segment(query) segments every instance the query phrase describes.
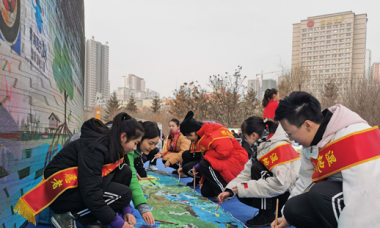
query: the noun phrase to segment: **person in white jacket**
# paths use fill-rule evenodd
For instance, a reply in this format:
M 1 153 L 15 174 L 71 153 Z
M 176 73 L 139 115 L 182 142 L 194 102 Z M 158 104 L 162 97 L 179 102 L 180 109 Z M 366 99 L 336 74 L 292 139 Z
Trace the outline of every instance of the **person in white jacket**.
M 246 226 L 251 227 L 260 227 L 270 225 L 274 218 L 274 214 L 276 207 L 276 200 L 279 199 L 280 205 L 284 205 L 289 195 L 289 191 L 293 189 L 297 178 L 300 165 L 299 156 L 290 144 L 284 131 L 281 126 L 271 121 L 263 120 L 261 117 L 253 116 L 244 121 L 241 127 L 244 137 L 251 147 L 256 141 L 265 141 L 257 146 L 257 151 L 246 165 L 241 173 L 227 185 L 225 191 L 218 196 L 220 202 L 222 203 L 225 198 L 237 195 L 239 201 L 249 206 L 260 209 L 251 220 L 246 221 Z M 269 132 L 269 136 L 264 133 Z
M 301 144 L 304 148 L 302 152 L 300 176 L 283 210 L 284 217 L 278 219 L 279 224 L 272 223 L 271 228 L 280 228 L 292 225 L 298 228 L 316 228 L 326 227 L 330 228 L 337 227 L 341 228 L 360 227 L 379 227 L 380 198 L 379 194 L 380 184 L 380 151 L 377 144 L 380 140 L 380 132 L 377 127 L 372 128 L 358 114 L 339 104 L 333 106 L 321 112 L 321 107 L 319 101 L 311 95 L 305 92 L 294 92 L 281 101 L 275 113 L 275 120 L 280 122 L 289 137 Z

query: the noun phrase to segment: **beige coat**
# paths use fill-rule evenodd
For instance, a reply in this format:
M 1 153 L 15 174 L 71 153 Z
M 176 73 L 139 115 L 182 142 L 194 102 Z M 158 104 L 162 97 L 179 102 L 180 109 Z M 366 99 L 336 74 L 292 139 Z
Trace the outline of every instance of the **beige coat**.
M 187 139 L 186 138 L 186 137 L 181 134 L 180 134 L 177 141 L 176 145 L 175 152 L 168 152 L 167 149 L 167 140 L 165 140 L 162 154 L 163 155 L 162 160 L 165 161 L 169 161 L 171 165 L 175 164 L 179 162 L 182 163 L 182 153 L 185 151 L 190 149 L 191 141 Z

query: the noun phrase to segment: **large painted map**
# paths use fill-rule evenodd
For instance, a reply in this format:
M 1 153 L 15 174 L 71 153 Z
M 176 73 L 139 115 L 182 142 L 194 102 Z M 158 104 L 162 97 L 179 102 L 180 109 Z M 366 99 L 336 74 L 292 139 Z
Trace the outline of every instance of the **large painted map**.
M 144 193 L 147 198 L 148 204 L 152 208 L 152 212 L 156 220 L 162 220 L 176 224 L 171 224 L 156 222 L 155 227 L 166 227 L 203 228 L 232 227 L 236 228 L 245 227 L 241 222 L 236 219 L 229 213 L 224 211 L 221 206 L 215 214 L 217 204 L 211 202 L 206 198 L 197 192 L 181 183 L 181 186 L 178 185 L 178 180 L 169 175 L 165 175 L 152 172 L 148 172 L 149 177 L 157 178 L 151 181 L 143 180 L 141 183 Z M 137 211 L 135 209 L 134 214 L 137 218 L 137 225 L 135 226 L 141 228 L 148 227 Z

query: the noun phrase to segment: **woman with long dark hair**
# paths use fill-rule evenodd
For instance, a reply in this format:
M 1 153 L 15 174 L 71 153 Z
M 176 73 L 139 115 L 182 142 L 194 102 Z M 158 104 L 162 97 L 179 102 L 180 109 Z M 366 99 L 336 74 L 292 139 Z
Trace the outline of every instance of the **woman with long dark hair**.
M 133 192 L 130 187 L 132 172 L 128 165 L 134 161 L 129 161 L 126 154 L 135 149 L 144 134 L 143 127 L 126 113 L 120 113 L 114 118 L 112 128 L 110 129 L 98 122 L 101 126 L 97 126 L 94 119 L 87 120 L 82 126 L 80 139 L 71 142 L 60 151 L 47 166 L 44 172 L 43 181 L 33 189 L 21 197 L 14 209 L 30 221 L 35 221 L 34 217 L 39 211 L 48 206 L 57 214 L 51 219 L 56 228 L 68 227 L 76 227 L 75 220 L 85 226 L 90 225 L 108 225 L 112 228 L 128 228 L 133 227 L 130 214 L 126 212 L 132 197 Z M 154 225 L 154 218 L 148 210 L 142 215 L 147 224 Z M 117 215 L 121 211 L 123 218 Z
M 252 207 L 258 208 L 259 212 L 251 219 L 247 221 L 246 226 L 251 227 L 260 227 L 270 225 L 274 219 L 274 215 L 277 199 L 279 199 L 280 209 L 284 205 L 287 200 L 289 193 L 295 186 L 298 175 L 300 164 L 299 156 L 290 144 L 288 139 L 282 127 L 268 119 L 263 119 L 260 117 L 255 116 L 247 119 L 242 123 L 241 128 L 245 139 L 251 146 L 255 143 L 259 145 L 250 160 L 245 166 L 243 171 L 227 185 L 225 191 L 219 195 L 219 201 L 222 202 L 224 198 L 237 196 L 240 202 Z M 269 132 L 269 136 L 265 136 L 265 132 Z
M 279 104 L 279 93 L 277 89 L 273 88 L 271 89 L 267 89 L 264 94 L 263 101 L 262 99 L 262 103 L 264 110 L 263 119 L 267 118 L 274 119 L 276 109 Z
M 189 150 L 190 146 L 190 142 L 185 136 L 184 137 L 180 131 L 180 124 L 178 119 L 172 119 L 169 123 L 169 127 L 170 131 L 169 135 L 163 149 L 162 156 L 162 161 L 165 165 L 165 167 L 169 167 L 174 168 L 173 174 L 178 174 L 177 170 L 179 168 L 178 164 L 182 164 L 182 155 L 184 151 Z

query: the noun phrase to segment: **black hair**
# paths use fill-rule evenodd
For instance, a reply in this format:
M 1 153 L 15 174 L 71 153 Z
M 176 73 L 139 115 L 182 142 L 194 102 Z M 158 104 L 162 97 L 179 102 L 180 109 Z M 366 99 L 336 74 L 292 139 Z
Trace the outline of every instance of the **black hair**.
M 145 139 L 152 139 L 160 136 L 160 130 L 156 122 L 149 121 L 141 122 L 139 120 L 139 122 L 142 126 L 144 130 L 144 136 L 142 138 L 141 142 Z
M 299 92 L 293 92 L 282 100 L 280 100 L 279 104 L 275 112 L 275 121 L 280 121 L 286 119 L 289 123 L 298 127 L 298 128 L 307 120 L 311 121 L 318 124 L 322 123 L 323 119 L 323 115 L 322 115 L 320 102 L 313 96 L 307 92 L 303 92 L 297 91 Z
M 186 132 L 181 134 L 183 134 L 183 136 L 187 137 L 185 136 L 190 136 L 192 132 Z M 195 121 L 201 126 L 203 126 L 204 122 L 199 121 Z M 195 133 L 197 134 L 196 131 Z M 199 138 L 199 135 L 198 136 Z
M 104 134 L 98 138 L 97 142 L 94 145 L 94 149 L 101 144 L 108 145 L 110 159 L 113 163 L 117 161 L 122 157 L 124 153 L 120 138 L 121 134 L 126 133 L 127 141 L 128 142 L 132 140 L 136 139 L 144 135 L 144 130 L 142 126 L 136 120 L 131 117 L 126 113 L 122 112 L 114 117 L 111 129 L 108 131 L 104 132 Z M 127 156 L 125 156 L 126 163 L 129 165 L 129 161 Z
M 173 122 L 178 126 L 180 126 L 180 123 L 178 119 L 173 118 L 173 119 L 170 120 L 169 123 L 172 122 Z
M 264 94 L 263 101 L 262 99 L 262 104 L 264 108 L 268 105 L 270 100 L 273 99 L 273 95 L 277 95 L 278 94 L 278 90 L 274 88 L 270 89 L 267 89 Z
M 275 132 L 278 126 L 278 124 L 269 120 L 265 123 L 264 124 L 264 120 L 260 117 L 256 116 L 252 116 L 247 119 L 242 123 L 241 128 L 242 134 L 250 135 L 253 133 L 255 133 L 259 135 L 259 137 L 261 137 L 265 129 L 268 129 L 270 134 Z

